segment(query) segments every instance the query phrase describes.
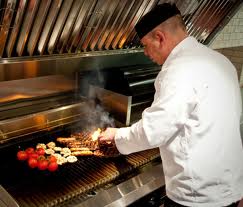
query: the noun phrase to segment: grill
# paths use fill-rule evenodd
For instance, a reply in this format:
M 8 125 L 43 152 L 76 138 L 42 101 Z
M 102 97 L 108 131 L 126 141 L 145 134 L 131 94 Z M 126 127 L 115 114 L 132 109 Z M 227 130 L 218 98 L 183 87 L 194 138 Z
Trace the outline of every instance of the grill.
M 81 132 L 81 139 L 86 140 L 84 131 L 92 127 L 104 129 L 109 126 L 128 126 L 140 119 L 142 111 L 152 103 L 154 92 L 154 81 L 160 69 L 144 56 L 139 39 L 134 30 L 134 26 L 142 16 L 156 5 L 167 1 L 164 0 L 89 0 L 2 0 L 0 5 L 0 147 L 1 174 L 0 179 L 0 206 L 6 207 L 59 206 L 91 207 L 140 205 L 144 200 L 137 204 L 133 202 L 155 191 L 162 195 L 158 200 L 163 199 L 164 191 L 164 176 L 158 149 L 153 149 L 128 155 L 104 156 L 100 154 L 78 158 L 78 162 L 63 164 L 57 171 L 52 173 L 35 169 L 29 169 L 26 164 L 16 160 L 16 153 L 21 148 L 25 149 L 38 143 L 47 143 L 55 140 L 59 137 L 69 137 Z M 190 35 L 196 37 L 202 44 L 208 44 L 219 30 L 225 25 L 242 4 L 242 0 L 189 0 L 185 1 L 175 0 L 176 4 L 181 11 Z M 92 150 L 95 151 L 96 145 L 91 145 Z
M 16 152 L 20 146 L 21 147 L 33 146 L 39 142 L 50 141 L 50 139 L 55 140 L 56 133 L 54 134 L 49 132 L 47 135 L 42 134 L 38 135 L 35 135 L 35 141 L 31 140 L 24 143 L 20 143 L 1 149 L 1 163 L 3 163 L 1 170 L 1 184 L 11 195 L 21 207 L 50 206 L 74 205 L 76 203 L 82 202 L 95 195 L 99 190 L 108 188 L 116 184 L 129 177 L 136 175 L 142 167 L 152 163 L 160 163 L 158 149 L 154 149 L 132 154 L 127 156 L 121 156 L 114 158 L 83 157 L 80 157 L 76 163 L 68 163 L 59 167 L 58 171 L 54 172 L 41 171 L 37 169 L 31 169 L 23 163 L 16 160 Z M 63 129 L 58 132 L 60 135 L 64 135 Z M 11 162 L 11 166 L 7 164 Z M 34 139 L 31 137 L 27 139 Z

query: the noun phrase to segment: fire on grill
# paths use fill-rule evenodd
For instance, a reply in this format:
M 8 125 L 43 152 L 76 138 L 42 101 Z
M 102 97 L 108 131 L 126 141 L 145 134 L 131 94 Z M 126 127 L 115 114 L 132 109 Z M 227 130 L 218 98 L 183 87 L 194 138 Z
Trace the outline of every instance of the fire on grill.
M 88 156 L 107 157 L 112 157 L 120 155 L 119 154 L 118 150 L 110 143 L 105 144 L 107 145 L 99 145 L 98 141 L 98 137 L 102 130 L 99 127 L 95 132 L 91 132 L 85 131 L 72 134 L 71 137 L 61 137 L 57 138 L 57 142 L 67 147 L 71 150 L 71 154 L 75 156 Z

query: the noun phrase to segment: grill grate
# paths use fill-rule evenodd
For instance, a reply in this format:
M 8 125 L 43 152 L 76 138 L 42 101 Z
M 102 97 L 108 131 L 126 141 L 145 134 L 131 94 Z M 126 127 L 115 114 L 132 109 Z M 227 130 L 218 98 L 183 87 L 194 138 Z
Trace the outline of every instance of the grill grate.
M 120 180 L 135 174 L 139 168 L 145 164 L 159 159 L 159 153 L 158 149 L 154 149 L 132 154 L 127 156 L 122 156 L 114 158 L 82 157 L 75 163 L 70 163 L 60 166 L 59 170 L 53 173 L 45 171 L 40 171 L 37 169 L 31 169 L 23 163 L 16 160 L 16 145 L 13 150 L 7 150 L 9 154 L 6 154 L 7 160 L 1 157 L 4 166 L 8 164 L 8 167 L 4 167 L 1 173 L 1 184 L 13 197 L 21 207 L 37 207 L 46 206 L 44 207 L 60 206 L 68 202 L 75 202 L 77 198 L 80 201 L 88 198 L 90 194 L 100 188 L 104 188 L 104 186 L 114 183 L 119 183 Z M 48 138 L 52 137 L 54 139 L 51 135 Z M 33 146 L 33 139 L 32 141 L 31 140 Z

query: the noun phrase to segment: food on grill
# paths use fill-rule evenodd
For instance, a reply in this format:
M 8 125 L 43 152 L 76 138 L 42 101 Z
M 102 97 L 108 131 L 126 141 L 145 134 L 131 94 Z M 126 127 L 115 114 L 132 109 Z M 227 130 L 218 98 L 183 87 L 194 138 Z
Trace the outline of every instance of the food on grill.
M 29 158 L 28 161 L 28 166 L 31 168 L 36 168 L 38 165 L 38 160 L 34 158 Z
M 57 159 L 61 157 L 62 157 L 62 155 L 57 153 L 53 153 L 55 154 L 50 155 L 56 157 Z
M 30 147 L 26 149 L 25 152 L 29 155 L 33 153 L 34 153 L 35 149 L 34 151 L 34 148 Z
M 57 162 L 51 162 L 48 166 L 48 170 L 51 172 L 53 172 L 57 170 L 58 169 L 58 165 Z
M 72 163 L 76 162 L 78 160 L 76 156 L 71 156 L 73 155 L 69 156 L 65 159 L 67 159 L 67 162 Z
M 56 146 L 55 142 L 49 142 L 48 144 L 47 142 L 47 147 L 52 149 Z
M 62 148 L 60 147 L 55 147 L 53 148 L 55 152 L 56 150 L 57 152 L 62 150 Z
M 40 155 L 44 155 L 45 153 L 45 149 L 43 148 L 37 148 L 36 151 L 37 154 Z
M 37 144 L 36 148 L 30 147 L 25 150 L 18 151 L 17 154 L 17 159 L 20 160 L 27 160 L 29 168 L 37 168 L 40 170 L 50 170 L 48 171 L 53 172 L 58 169 L 58 165 L 62 165 L 67 162 L 72 163 L 77 161 L 77 157 L 73 155 L 71 155 L 71 151 L 70 149 L 66 147 L 62 148 L 63 147 L 57 147 L 55 142 L 50 142 L 47 144 L 41 143 Z
M 31 158 L 38 159 L 38 158 L 40 155 L 34 152 L 35 153 L 29 154 L 29 158 Z
M 49 162 L 56 162 L 57 160 L 57 158 L 53 155 L 51 155 L 47 158 Z
M 98 157 L 116 157 L 120 155 L 119 151 L 117 149 L 113 148 L 103 148 L 103 147 L 99 150 L 94 151 L 94 155 Z
M 28 154 L 24 151 L 21 151 L 17 152 L 17 159 L 21 161 L 29 159 L 28 158 Z
M 60 138 L 57 138 L 57 142 L 65 144 L 66 143 L 71 142 L 76 140 L 76 138 L 70 137 L 66 138 L 62 137 L 58 137 Z
M 89 151 L 91 150 L 87 147 L 72 147 L 74 148 L 70 148 L 71 152 L 76 151 Z
M 71 155 L 76 156 L 89 156 L 93 155 L 93 152 L 89 150 L 85 151 L 75 151 L 71 153 Z
M 45 153 L 51 155 L 49 154 L 54 154 L 56 152 L 52 149 L 47 149 L 46 148 Z
M 64 157 L 61 157 L 57 158 L 57 164 L 60 165 L 65 164 L 67 161 L 68 160 Z
M 100 128 L 98 130 L 92 133 L 93 132 L 84 131 L 71 134 L 71 136 L 66 138 L 62 137 L 57 138 L 57 142 L 69 148 L 71 148 L 70 149 L 72 153 L 70 154 L 77 156 L 87 156 L 108 157 L 112 157 L 120 155 L 118 151 L 114 146 L 113 143 L 108 143 L 104 145 L 100 146 L 98 142 L 98 136 L 101 132 Z
M 41 160 L 38 161 L 38 166 L 37 166 L 39 170 L 46 170 L 48 168 L 49 162 L 45 159 Z
M 40 148 L 46 149 L 47 148 L 45 144 L 43 143 L 38 143 L 36 147 L 37 149 Z
M 62 154 L 69 153 L 71 152 L 69 148 L 65 147 L 66 148 L 62 148 L 60 153 Z

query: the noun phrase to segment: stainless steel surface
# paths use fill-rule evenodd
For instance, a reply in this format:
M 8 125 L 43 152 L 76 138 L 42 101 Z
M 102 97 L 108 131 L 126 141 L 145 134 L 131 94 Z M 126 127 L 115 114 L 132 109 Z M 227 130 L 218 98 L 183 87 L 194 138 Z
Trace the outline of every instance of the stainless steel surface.
M 78 12 L 82 9 L 81 8 L 82 4 L 83 6 L 84 0 L 75 0 L 71 9 L 70 14 L 68 17 L 64 27 L 62 33 L 60 37 L 57 45 L 57 49 L 59 53 L 63 53 L 65 51 L 67 44 L 69 38 L 71 33 L 72 33 L 75 22 L 77 19 Z
M 116 120 L 126 125 L 127 127 L 130 123 L 131 108 L 132 100 L 132 96 L 127 96 L 113 92 L 113 91 L 108 90 L 98 87 L 94 86 L 90 86 L 89 94 L 89 98 L 93 99 L 97 99 L 102 103 L 102 107 L 103 107 L 113 115 Z
M 7 81 L 21 79 L 31 78 L 50 75 L 62 75 L 69 76 L 73 77 L 76 71 L 77 72 L 88 70 L 98 70 L 106 68 L 121 67 L 130 65 L 134 65 L 138 63 L 143 64 L 148 64 L 152 62 L 148 58 L 144 56 L 142 49 L 138 49 L 136 50 L 123 50 L 103 51 L 99 51 L 88 53 L 57 55 L 51 57 L 47 56 L 39 57 L 22 57 L 16 58 L 0 59 L 0 81 Z
M 39 9 L 36 16 L 31 33 L 28 43 L 27 49 L 30 56 L 32 56 L 36 47 L 36 45 L 40 36 L 42 28 L 44 24 L 51 2 L 51 0 L 42 0 L 40 3 Z
M 62 4 L 63 0 L 53 0 L 52 3 L 50 10 L 49 10 L 47 18 L 41 35 L 40 39 L 38 43 L 38 53 L 42 55 L 45 51 L 46 46 L 50 37 L 52 31 L 57 17 Z
M 8 42 L 6 49 L 7 55 L 9 57 L 11 57 L 12 51 L 14 47 L 15 41 L 16 43 L 17 36 L 21 27 L 22 20 L 24 16 L 24 11 L 27 5 L 27 0 L 20 0 L 15 19 L 14 26 L 13 26 L 11 34 L 9 39 Z
M 112 0 L 114 1 L 110 1 L 108 6 L 106 10 L 104 10 L 101 22 L 100 22 L 99 26 L 96 30 L 96 34 L 95 32 L 94 37 L 90 44 L 90 50 L 95 50 L 97 46 L 97 43 L 104 32 L 108 30 L 109 23 L 113 20 L 111 19 L 115 11 L 115 10 L 118 6 L 119 0 Z
M 17 203 L 9 193 L 0 185 L 0 206 L 3 207 L 19 207 L 19 205 Z
M 37 0 L 30 0 L 23 22 L 19 36 L 16 49 L 18 56 L 22 56 L 25 46 L 27 42 L 28 37 L 30 32 L 33 20 L 34 20 L 35 14 L 37 10 L 39 5 L 39 1 Z
M 59 37 L 63 29 L 64 25 L 65 22 L 71 8 L 73 1 L 74 0 L 66 0 L 64 1 L 59 14 L 58 16 L 54 27 L 49 41 L 48 44 L 48 50 L 49 54 L 52 54 L 55 48 Z
M 76 52 L 85 51 L 86 51 L 89 44 L 95 32 L 98 28 L 102 19 L 103 17 L 104 19 L 104 14 L 108 7 L 110 3 L 110 0 L 100 0 L 95 2 L 97 3 L 93 5 L 92 6 L 93 10 L 88 14 L 89 18 L 88 16 L 89 19 L 86 24 L 85 22 L 83 26 L 84 28 L 84 32 L 83 32 L 80 40 L 76 49 Z
M 74 29 L 70 38 L 68 41 L 67 50 L 70 53 L 72 53 L 72 51 L 75 51 L 81 38 L 81 36 L 85 28 L 84 29 L 84 25 L 86 25 L 90 17 L 90 15 L 94 6 L 96 2 L 95 0 L 92 0 L 88 1 L 84 1 L 84 2 L 78 14 L 77 20 L 76 20 L 75 24 Z
M 74 91 L 76 86 L 75 85 L 75 81 L 69 78 L 59 75 L 54 75 L 50 76 L 47 76 L 32 78 L 18 80 L 8 81 L 4 81 L 0 82 L 0 89 L 1 87 L 0 94 L 0 104 L 17 100 L 22 99 L 28 99 L 39 98 L 43 96 L 58 94 L 60 93 Z
M 53 128 L 76 122 L 86 118 L 84 117 L 88 112 L 86 102 L 80 102 L 82 103 L 71 104 L 73 105 L 64 106 L 54 109 L 45 111 L 16 118 L 9 119 L 0 121 L 0 144 L 4 143 L 14 138 L 26 135 L 36 132 L 44 130 L 49 130 Z
M 31 0 L 27 1 L 23 0 L 18 1 L 14 0 L 4 0 L 5 7 L 0 10 L 1 19 L 0 42 L 0 55 L 5 58 L 17 56 L 37 56 L 70 53 L 75 54 L 89 51 L 127 49 L 136 49 L 141 47 L 138 37 L 135 32 L 134 27 L 137 22 L 142 16 L 157 4 L 167 2 L 164 0 L 126 0 L 122 1 L 114 0 L 92 0 L 88 1 L 80 0 L 47 0 L 43 1 L 37 0 Z M 226 22 L 225 20 L 229 20 L 242 3 L 242 0 L 207 0 L 203 1 L 193 0 L 179 1 L 181 0 L 174 0 L 181 11 L 190 35 L 194 36 L 201 42 L 205 44 L 210 42 L 210 41 L 218 30 L 218 27 L 222 28 Z
M 164 175 L 162 165 L 157 165 L 130 179 L 118 185 L 107 190 L 104 190 L 100 192 L 94 197 L 82 203 L 75 206 L 76 207 L 89 207 L 93 206 L 100 207 L 123 207 L 128 205 L 132 203 L 151 192 L 165 185 Z
M 127 22 L 122 29 L 121 29 L 112 45 L 112 47 L 113 49 L 118 48 L 123 48 L 123 45 L 124 43 L 127 39 L 129 35 L 132 31 L 138 21 L 142 16 L 145 10 L 148 5 L 149 1 L 145 0 L 141 2 L 140 3 L 136 2 L 136 6 L 133 11 L 132 9 L 132 14 L 129 15 L 130 19 L 125 22 Z M 151 9 L 151 8 L 152 7 L 148 8 Z
M 14 14 L 15 4 L 16 6 L 16 0 L 7 0 L 6 4 L 6 8 L 3 8 L 2 10 L 4 13 L 2 22 L 0 26 L 0 57 L 4 56 L 3 55 L 4 50 L 6 42 L 10 28 L 10 23 L 11 25 L 12 18 Z
M 128 15 L 129 17 L 129 13 L 132 9 L 135 4 L 136 4 L 135 0 L 130 0 L 132 1 L 127 1 L 125 5 L 124 4 L 122 11 L 121 9 L 121 14 L 119 11 L 119 17 L 115 23 L 113 29 L 108 36 L 104 46 L 105 48 L 105 49 L 109 50 L 111 48 L 112 44 L 113 41 L 115 40 L 118 33 L 122 28 L 122 26 L 126 23 L 124 23 L 127 17 Z

